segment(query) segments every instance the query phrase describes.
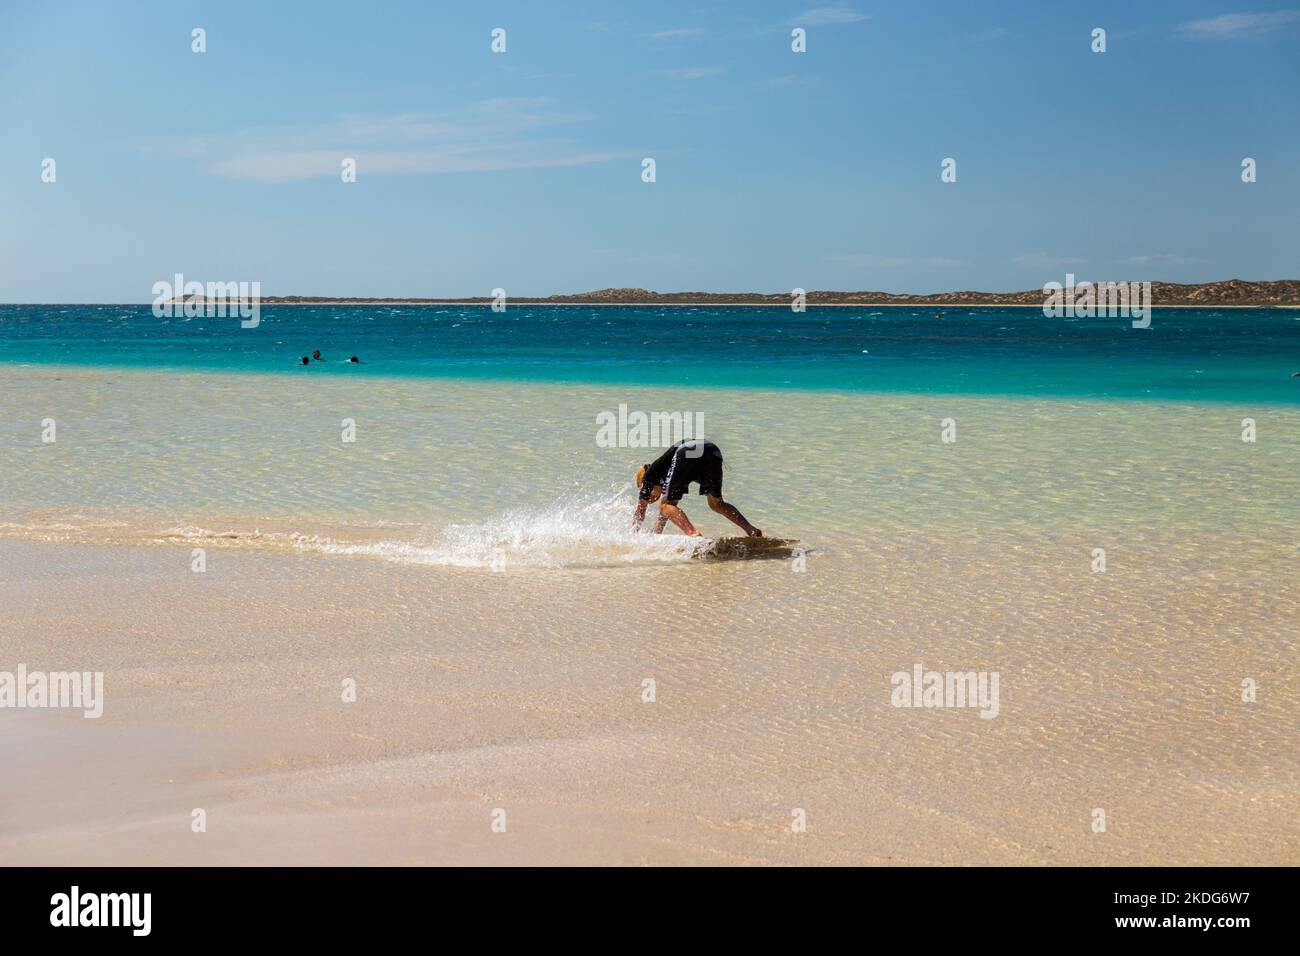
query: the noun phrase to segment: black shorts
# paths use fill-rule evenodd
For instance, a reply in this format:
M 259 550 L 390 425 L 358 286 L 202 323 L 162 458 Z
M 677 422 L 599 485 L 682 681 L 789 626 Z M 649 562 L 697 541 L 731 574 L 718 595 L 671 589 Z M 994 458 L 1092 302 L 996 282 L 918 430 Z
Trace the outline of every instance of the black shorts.
M 687 491 L 690 483 L 698 482 L 700 495 L 722 496 L 723 462 L 721 453 L 717 446 L 710 442 L 680 442 L 669 449 L 647 468 L 640 494 L 641 500 L 648 500 L 654 484 L 661 486 L 664 502 L 677 502 Z

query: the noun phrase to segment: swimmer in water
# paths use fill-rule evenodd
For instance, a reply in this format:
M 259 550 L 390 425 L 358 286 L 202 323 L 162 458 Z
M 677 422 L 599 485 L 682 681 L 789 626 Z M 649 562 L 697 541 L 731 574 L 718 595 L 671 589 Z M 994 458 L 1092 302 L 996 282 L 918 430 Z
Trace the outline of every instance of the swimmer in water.
M 312 352 L 312 357 L 315 361 L 319 362 L 324 361 L 321 356 L 320 350 L 318 349 Z
M 660 514 L 652 531 L 659 534 L 670 520 L 688 536 L 700 536 L 678 504 L 691 482 L 698 482 L 700 495 L 707 495 L 709 507 L 741 528 L 751 537 L 762 537 L 762 531 L 750 524 L 736 507 L 726 502 L 722 496 L 722 454 L 716 444 L 700 439 L 680 441 L 672 446 L 653 462 L 642 466 L 635 475 L 639 489 L 639 498 L 634 515 L 633 530 L 639 530 L 649 504 L 662 498 L 659 508 Z
M 310 360 L 308 356 L 301 356 L 301 364 L 305 366 L 309 364 Z

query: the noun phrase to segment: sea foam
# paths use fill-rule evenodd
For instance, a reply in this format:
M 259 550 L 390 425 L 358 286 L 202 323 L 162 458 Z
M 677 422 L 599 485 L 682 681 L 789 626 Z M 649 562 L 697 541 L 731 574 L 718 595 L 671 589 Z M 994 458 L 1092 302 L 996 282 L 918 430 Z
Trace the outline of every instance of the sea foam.
M 558 499 L 540 508 L 516 508 L 482 522 L 449 525 L 427 542 L 382 541 L 371 544 L 349 544 L 341 542 L 315 542 L 308 547 L 333 553 L 370 555 L 403 563 L 503 569 L 514 567 L 597 567 L 623 564 L 685 561 L 708 553 L 712 540 L 671 534 L 656 535 L 631 530 L 632 503 L 625 491 Z M 645 525 L 652 523 L 657 509 L 651 508 Z

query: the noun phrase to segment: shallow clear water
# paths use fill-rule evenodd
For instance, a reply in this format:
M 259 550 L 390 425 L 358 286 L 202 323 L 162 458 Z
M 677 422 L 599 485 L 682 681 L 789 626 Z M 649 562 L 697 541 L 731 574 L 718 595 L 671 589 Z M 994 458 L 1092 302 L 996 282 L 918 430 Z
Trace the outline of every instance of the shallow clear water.
M 813 547 L 859 546 L 882 534 L 1066 535 L 1083 547 L 1170 537 L 1179 550 L 1213 547 L 1202 540 L 1272 540 L 1292 550 L 1300 521 L 1295 464 L 1300 455 L 1300 410 L 1278 405 L 909 395 L 795 390 L 666 388 L 397 378 L 38 368 L 14 368 L 0 383 L 0 441 L 7 452 L 0 474 L 0 516 L 12 531 L 121 526 L 138 535 L 188 537 L 234 532 L 238 541 L 370 554 L 411 563 L 486 566 L 504 551 L 508 563 L 566 566 L 691 559 L 688 549 L 631 536 L 632 475 L 658 448 L 601 445 L 598 417 L 619 409 L 668 409 L 698 418 L 726 455 L 725 496 L 770 535 L 803 540 Z M 707 536 L 737 533 L 692 493 L 682 503 Z M 40 441 L 44 420 L 56 421 L 57 442 Z M 1256 442 L 1241 441 L 1246 418 L 1254 422 Z M 944 442 L 944 421 L 951 419 L 953 442 Z
M 501 561 L 562 567 L 691 560 L 692 549 L 629 534 L 630 478 L 659 448 L 601 444 L 597 419 L 618 410 L 679 412 L 725 449 L 727 497 L 771 535 L 854 547 L 875 533 L 932 531 L 1010 534 L 1036 530 L 1087 536 L 1201 531 L 1271 539 L 1299 526 L 1294 467 L 1299 449 L 1300 324 L 1296 310 L 1164 309 L 1142 331 L 1119 319 L 1048 319 L 1033 309 L 818 309 L 511 306 L 502 314 L 481 306 L 268 307 L 253 330 L 233 318 L 157 318 L 144 306 L 4 306 L 0 308 L 0 436 L 7 452 L 0 473 L 0 517 L 14 533 L 121 527 L 182 540 L 230 531 L 229 541 L 300 547 L 419 563 L 481 566 Z M 733 527 L 688 498 L 687 508 L 707 536 L 731 534 Z M 318 347 L 327 361 L 301 368 L 297 357 Z M 45 419 L 58 422 L 58 442 L 39 440 Z M 1259 440 L 1242 442 L 1245 420 L 1254 421 Z M 956 442 L 941 440 L 945 420 L 952 420 Z M 342 439 L 347 421 L 355 424 L 355 442 Z

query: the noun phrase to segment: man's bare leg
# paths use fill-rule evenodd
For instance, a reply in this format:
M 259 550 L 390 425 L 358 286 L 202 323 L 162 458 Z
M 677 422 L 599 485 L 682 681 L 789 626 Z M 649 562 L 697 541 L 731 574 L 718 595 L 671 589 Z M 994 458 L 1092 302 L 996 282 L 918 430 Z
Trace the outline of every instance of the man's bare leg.
M 745 531 L 747 535 L 755 537 L 762 537 L 762 531 L 751 524 L 736 507 L 711 494 L 708 497 L 709 508 L 722 515 Z
M 701 536 L 682 510 L 677 505 L 665 501 L 660 505 L 661 518 L 655 530 L 661 532 L 665 518 L 671 521 L 688 536 Z

